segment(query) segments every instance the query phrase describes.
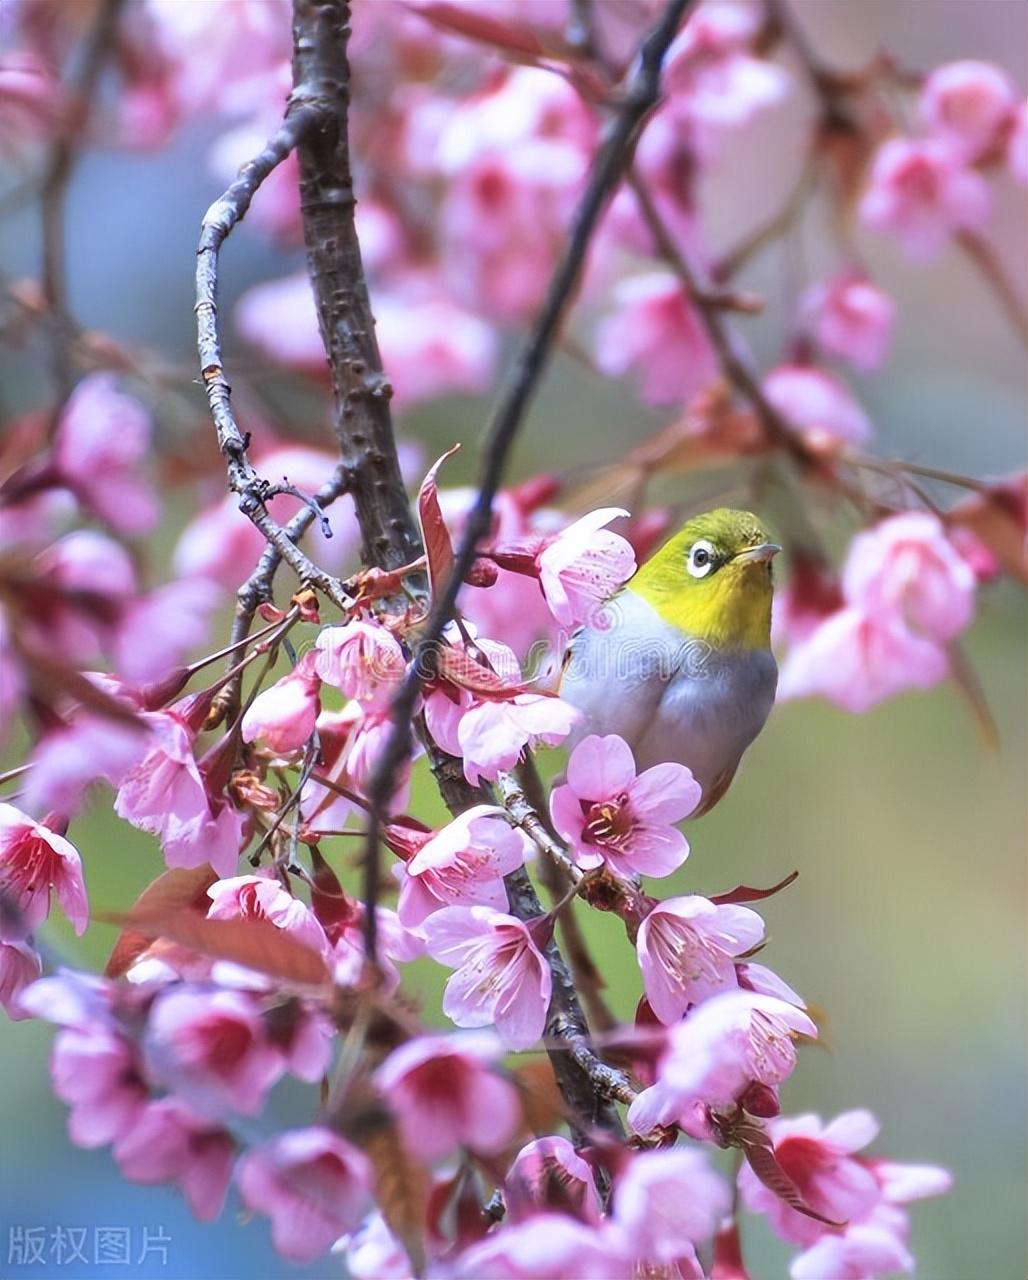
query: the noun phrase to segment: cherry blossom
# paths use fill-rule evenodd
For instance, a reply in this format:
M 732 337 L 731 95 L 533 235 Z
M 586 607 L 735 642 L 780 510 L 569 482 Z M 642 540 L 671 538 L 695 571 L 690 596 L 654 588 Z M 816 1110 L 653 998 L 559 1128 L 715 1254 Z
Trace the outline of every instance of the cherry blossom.
M 320 709 L 320 693 L 321 680 L 314 670 L 316 665 L 310 654 L 304 656 L 292 671 L 258 694 L 243 716 L 241 731 L 243 740 L 249 742 L 259 740 L 276 753 L 285 754 L 298 749 L 312 737 Z
M 175 986 L 157 995 L 148 1021 L 145 1051 L 149 1074 L 175 1092 L 195 1113 L 215 1120 L 225 1108 L 252 1116 L 262 1109 L 267 1092 L 286 1070 L 283 1055 L 269 1039 L 258 1007 L 249 994 L 227 990 L 206 990 Z
M 613 1195 L 613 1218 L 626 1235 L 633 1256 L 651 1263 L 669 1263 L 682 1256 L 688 1256 L 694 1246 L 710 1238 L 730 1204 L 730 1192 L 724 1180 L 710 1169 L 705 1156 L 695 1148 L 677 1147 L 670 1150 L 646 1152 L 635 1155 L 616 1178 Z
M 851 542 L 842 577 L 845 598 L 873 612 L 896 612 L 915 630 L 941 641 L 949 640 L 966 628 L 973 616 L 976 590 L 975 574 L 963 556 L 954 549 L 938 516 L 925 512 L 909 512 L 886 519 L 874 527 L 857 534 Z
M 304 945 L 318 952 L 327 950 L 328 942 L 323 929 L 306 903 L 293 896 L 271 875 L 245 875 L 217 881 L 207 889 L 207 895 L 211 901 L 207 914 L 210 919 L 261 919 L 292 935 Z
M 370 1197 L 371 1167 L 366 1157 L 340 1136 L 324 1128 L 312 1127 L 285 1131 L 242 1156 L 235 1178 L 243 1201 L 251 1212 L 267 1215 L 271 1220 L 272 1239 L 279 1254 L 293 1262 L 309 1263 L 326 1252 L 338 1237 L 357 1228 Z
M 601 370 L 615 376 L 631 371 L 638 373 L 643 399 L 654 405 L 679 404 L 711 385 L 719 376 L 718 361 L 696 310 L 686 297 L 682 284 L 671 272 L 657 271 L 623 279 L 614 290 L 615 311 L 601 322 L 595 337 L 596 362 Z
M 160 838 L 167 863 L 172 867 L 192 867 L 207 862 L 223 877 L 234 871 L 242 841 L 244 818 L 225 798 L 209 794 L 193 754 L 191 734 L 183 720 L 175 715 L 162 713 L 147 717 L 156 742 L 144 758 L 126 776 L 119 787 L 115 805 L 117 814 L 134 825 Z
M 231 1178 L 236 1146 L 225 1129 L 200 1120 L 175 1098 L 162 1098 L 147 1103 L 128 1130 L 115 1139 L 113 1154 L 124 1177 L 130 1181 L 144 1184 L 173 1181 L 179 1185 L 194 1216 L 201 1221 L 214 1221 L 220 1214 Z
M 481 905 L 505 911 L 508 901 L 502 877 L 524 864 L 525 840 L 507 821 L 504 812 L 494 806 L 475 805 L 420 845 L 403 869 L 398 912 L 400 921 L 407 927 L 417 927 L 434 911 L 442 907 Z
M 503 1226 L 460 1255 L 453 1274 L 460 1280 L 551 1280 L 554 1275 L 573 1275 L 578 1280 L 623 1280 L 629 1263 L 619 1246 L 620 1242 L 611 1232 L 598 1230 L 560 1213 L 544 1213 L 514 1224 Z
M 919 98 L 919 113 L 922 124 L 928 133 L 942 142 L 964 160 L 974 161 L 996 144 L 1006 123 L 1011 117 L 1016 104 L 1015 88 L 1008 75 L 994 64 L 970 60 L 946 63 L 934 69 L 925 81 Z
M 524 1220 L 552 1208 L 571 1210 L 584 1221 L 598 1223 L 602 1215 L 602 1207 L 592 1168 L 578 1153 L 570 1141 L 559 1135 L 537 1138 L 521 1149 L 508 1169 L 504 1184 L 504 1196 L 510 1218 L 514 1221 Z
M 777 688 L 780 700 L 816 695 L 824 696 L 846 710 L 860 714 L 903 691 L 914 688 L 931 688 L 947 676 L 951 667 L 945 650 L 932 639 L 915 634 L 894 614 L 876 615 L 851 605 L 831 615 L 805 641 L 791 649 L 781 669 Z
M 422 1036 L 396 1049 L 375 1072 L 374 1081 L 397 1120 L 405 1147 L 420 1160 L 433 1161 L 461 1145 L 490 1156 L 501 1150 L 512 1136 L 521 1116 L 516 1087 L 491 1068 L 503 1052 L 501 1044 L 486 1033 Z
M 348 697 L 358 700 L 367 707 L 380 707 L 387 703 L 404 675 L 406 663 L 400 644 L 386 628 L 376 623 L 357 619 L 344 625 L 325 628 L 319 634 L 316 641 L 315 669 L 320 678 L 338 688 Z
M 861 445 L 869 440 L 873 432 L 871 422 L 840 378 L 825 370 L 805 365 L 779 365 L 766 375 L 763 386 L 768 400 L 795 430 L 799 431 L 813 448 L 831 449 L 841 445 Z
M 20 1020 L 30 1015 L 21 1008 L 19 997 L 23 990 L 42 975 L 42 959 L 29 940 L 9 941 L 0 940 L 0 1004 L 12 1020 Z
M 880 1198 L 878 1182 L 865 1164 L 852 1155 L 874 1139 L 879 1125 L 868 1111 L 854 1111 L 843 1114 L 825 1126 L 816 1115 L 772 1119 L 769 1124 L 776 1160 L 796 1187 L 804 1203 L 827 1220 L 842 1223 L 865 1216 Z M 747 1165 L 740 1170 L 739 1185 L 745 1202 L 752 1211 L 766 1213 L 778 1236 L 797 1243 L 809 1245 L 826 1233 L 826 1225 L 792 1208 L 761 1183 Z
M 601 508 L 579 519 L 548 541 L 537 557 L 541 589 L 553 614 L 563 626 L 594 625 L 601 607 L 635 573 L 636 561 L 631 545 L 625 538 L 604 528 L 612 520 L 629 514 L 620 508 Z
M 926 260 L 936 256 L 957 231 L 980 231 L 989 217 L 991 202 L 988 186 L 980 175 L 965 167 L 947 146 L 937 141 L 893 138 L 879 149 L 872 165 L 868 188 L 859 205 L 859 218 L 870 229 L 895 236 L 911 259 Z
M 551 795 L 551 817 L 558 832 L 570 843 L 573 860 L 585 870 L 606 864 L 620 875 L 667 875 L 683 863 L 689 855 L 688 841 L 673 825 L 692 812 L 700 801 L 700 789 L 686 766 L 673 763 L 658 764 L 637 775 L 631 748 L 617 734 L 604 737 L 590 735 L 577 744 L 569 757 L 566 785 L 555 787 Z
M 48 917 L 53 893 L 79 936 L 85 931 L 89 918 L 88 902 L 79 853 L 60 831 L 52 829 L 60 820 L 51 816 L 48 823 L 37 822 L 10 804 L 0 802 L 0 938 L 5 942 L 20 942 Z
M 482 906 L 448 908 L 431 914 L 422 926 L 430 956 L 456 971 L 446 984 L 442 1009 L 457 1026 L 474 1028 L 494 1024 L 501 1039 L 511 1049 L 527 1048 L 537 1042 L 544 1028 L 551 991 L 551 972 L 528 926 L 514 917 Z
M 789 92 L 789 77 L 782 68 L 751 55 L 747 48 L 758 34 L 759 22 L 755 9 L 740 5 L 706 4 L 695 10 L 669 50 L 666 75 L 671 109 L 688 128 L 699 154 L 709 162 L 716 157 L 726 133 L 746 127 L 758 114 L 778 104 Z
M 831 279 L 812 285 L 801 299 L 801 312 L 822 352 L 845 360 L 857 370 L 867 373 L 875 371 L 883 364 L 892 333 L 895 311 L 892 298 L 858 273 L 844 272 Z
M 640 924 L 636 945 L 646 996 L 655 1014 L 666 1025 L 674 1025 L 690 1006 L 737 985 L 734 958 L 750 950 L 763 940 L 765 926 L 759 915 L 746 907 L 730 904 L 716 904 L 698 895 L 666 899 L 656 904 Z
M 656 1126 L 676 1121 L 692 1136 L 710 1137 L 708 1110 L 734 1106 L 752 1085 L 762 1085 L 773 1091 L 790 1075 L 797 1061 L 793 1037 L 798 1033 L 814 1038 L 817 1034 L 816 1026 L 805 1013 L 778 998 L 734 990 L 706 1000 L 669 1031 L 667 1049 L 659 1065 L 657 1083 L 640 1092 L 628 1111 L 629 1124 L 643 1134 Z
M 72 491 L 82 504 L 120 534 L 131 535 L 147 532 L 157 521 L 158 507 L 151 488 L 137 470 L 150 448 L 151 421 L 148 413 L 136 399 L 120 391 L 111 375 L 99 372 L 83 379 L 74 390 L 62 413 L 55 438 L 53 464 L 60 483 Z

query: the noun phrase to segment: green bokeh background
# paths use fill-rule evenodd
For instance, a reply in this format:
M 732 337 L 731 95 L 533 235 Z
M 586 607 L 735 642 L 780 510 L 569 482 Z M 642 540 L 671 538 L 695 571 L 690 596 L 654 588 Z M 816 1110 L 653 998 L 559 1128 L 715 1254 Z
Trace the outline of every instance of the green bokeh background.
M 1025 1274 L 1024 1209 L 1026 1144 L 1025 799 L 1026 754 L 1025 603 L 1020 590 L 1007 582 L 986 589 L 966 646 L 999 726 L 1001 750 L 988 751 L 954 687 L 901 697 L 860 718 L 815 701 L 778 706 L 724 803 L 689 829 L 693 855 L 660 892 L 721 891 L 739 882 L 766 884 L 798 868 L 798 883 L 763 906 L 772 940 L 763 958 L 826 1014 L 824 1047 L 807 1050 L 782 1099 L 789 1112 L 869 1106 L 883 1121 L 877 1153 L 948 1166 L 957 1178 L 952 1196 L 913 1207 L 913 1246 L 925 1280 L 1017 1280 Z M 877 428 L 879 450 L 978 474 L 997 474 L 1025 464 L 1025 359 L 982 283 L 955 252 L 928 268 L 910 266 L 891 245 L 861 240 L 871 270 L 898 299 L 896 346 L 884 376 L 857 384 Z M 196 1225 L 172 1191 L 123 1184 L 107 1154 L 71 1148 L 46 1073 L 49 1027 L 0 1023 L 5 1077 L 0 1099 L 0 1276 L 45 1273 L 10 1262 L 9 1226 L 126 1225 L 163 1225 L 173 1238 L 164 1277 L 341 1275 L 334 1258 L 305 1269 L 286 1266 L 271 1251 L 265 1221 L 243 1223 L 234 1199 L 214 1226 Z M 196 223 L 217 189 L 201 164 L 210 129 L 193 128 L 158 158 L 90 154 L 72 186 L 69 221 L 72 299 L 83 321 L 161 350 L 200 423 L 203 408 L 192 370 L 190 275 Z M 819 0 L 797 6 L 828 58 L 856 67 L 881 43 L 922 67 L 961 55 L 996 59 L 1024 86 L 1028 9 L 1020 0 L 880 0 L 864 6 Z M 642 410 L 627 388 L 600 381 L 561 357 L 531 413 L 511 477 L 613 459 L 666 419 Z M 96 910 L 124 908 L 161 866 L 153 842 L 114 820 L 106 797 L 72 826 Z M 706 193 L 711 236 L 727 245 L 753 214 L 733 174 L 769 208 L 790 183 L 776 141 L 757 130 Z M 453 467 L 454 480 L 471 479 L 486 402 L 467 401 L 407 415 L 400 427 L 432 456 L 459 438 L 468 446 Z M 742 283 L 769 298 L 765 315 L 740 322 L 759 360 L 772 363 L 781 345 L 794 280 L 777 249 L 753 263 Z M 616 920 L 586 920 L 617 1012 L 629 1016 L 639 995 L 638 968 Z M 244 287 L 297 265 L 244 226 L 225 251 L 225 313 Z M 1024 191 L 1003 183 L 991 231 L 1019 288 L 1025 288 Z M 8 415 L 41 401 L 46 353 L 29 350 L 4 365 L 3 406 Z M 11 274 L 35 270 L 37 225 L 28 211 L 0 225 L 0 247 Z M 114 931 L 97 923 L 81 941 L 56 924 L 46 936 L 56 952 L 87 968 L 103 962 Z M 785 1249 L 748 1219 L 744 1245 L 755 1280 L 784 1274 Z M 823 224 L 814 216 L 788 258 L 815 274 L 834 262 Z M 148 551 L 155 580 L 189 508 L 173 493 L 166 525 Z M 301 437 L 316 437 L 321 427 L 303 399 L 279 388 L 275 396 Z M 276 1092 L 276 1116 L 301 1124 L 313 1106 L 309 1092 L 287 1085 Z M 668 496 L 689 505 L 704 505 L 720 477 L 675 480 Z M 418 966 L 412 980 L 433 1019 L 444 974 Z M 133 1266 L 66 1265 L 53 1273 L 87 1277 L 150 1274 Z M 159 412 L 162 443 L 181 449 L 189 414 Z M 424 817 L 442 813 L 421 765 L 412 808 Z M 229 351 L 241 381 L 254 367 L 244 351 Z

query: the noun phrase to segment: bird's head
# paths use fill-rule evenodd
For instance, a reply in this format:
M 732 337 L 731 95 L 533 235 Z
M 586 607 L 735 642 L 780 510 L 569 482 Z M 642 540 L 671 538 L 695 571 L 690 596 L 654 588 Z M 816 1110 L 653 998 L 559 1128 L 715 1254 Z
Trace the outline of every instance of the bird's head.
M 765 648 L 769 646 L 773 584 L 772 559 L 781 548 L 772 542 L 762 523 L 752 513 L 720 508 L 692 518 L 644 564 L 629 584 L 629 589 L 647 601 L 663 619 L 688 635 L 700 637 L 716 648 Z

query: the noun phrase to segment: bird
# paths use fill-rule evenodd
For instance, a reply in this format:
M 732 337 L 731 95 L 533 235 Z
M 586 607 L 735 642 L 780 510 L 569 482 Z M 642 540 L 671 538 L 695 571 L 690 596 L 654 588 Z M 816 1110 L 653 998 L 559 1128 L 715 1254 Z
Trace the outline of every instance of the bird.
M 709 811 L 727 792 L 745 751 L 764 726 L 774 701 L 778 672 L 770 644 L 774 557 L 781 549 L 754 514 L 721 507 L 688 520 L 604 606 L 598 625 L 580 629 L 569 639 L 558 694 L 582 713 L 569 744 L 573 746 L 585 736 L 617 734 L 631 746 L 638 771 L 669 761 L 687 765 L 703 792 L 693 818 Z

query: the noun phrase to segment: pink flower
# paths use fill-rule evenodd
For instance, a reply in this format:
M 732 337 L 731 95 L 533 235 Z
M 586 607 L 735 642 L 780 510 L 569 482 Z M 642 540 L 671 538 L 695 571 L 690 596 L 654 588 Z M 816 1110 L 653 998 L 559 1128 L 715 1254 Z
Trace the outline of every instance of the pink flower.
M 911 628 L 941 642 L 951 639 L 967 627 L 973 616 L 977 581 L 973 569 L 952 545 L 939 518 L 929 512 L 908 512 L 888 518 L 871 529 L 858 533 L 851 542 L 842 578 L 845 599 L 874 613 L 894 612 L 903 618 Z
M 763 388 L 769 402 L 787 421 L 791 427 L 801 433 L 813 448 L 830 449 L 840 444 L 859 445 L 864 443 L 872 436 L 872 426 L 864 411 L 841 380 L 826 370 L 803 365 L 779 365 L 765 376 Z
M 366 786 L 389 732 L 391 720 L 387 710 L 364 713 L 356 702 L 350 702 L 341 712 L 323 711 L 316 721 L 322 752 L 322 774 L 336 784 L 359 795 Z M 359 804 L 312 780 L 304 787 L 302 811 L 306 825 L 313 831 L 327 832 L 343 829 L 351 815 L 364 812 Z M 392 812 L 403 811 L 409 797 L 410 761 L 405 761 L 397 773 L 396 787 L 389 806 Z
M 507 822 L 502 810 L 494 806 L 478 805 L 464 812 L 426 841 L 405 865 L 398 907 L 399 920 L 407 927 L 416 927 L 440 907 L 480 905 L 503 911 L 508 905 L 503 876 L 523 865 L 525 853 L 523 837 Z
M 250 742 L 260 739 L 275 754 L 287 754 L 301 747 L 311 739 L 320 709 L 320 679 L 315 672 L 311 655 L 305 655 L 291 672 L 257 695 L 243 717 L 241 730 L 243 741 Z
M 87 788 L 98 778 L 116 786 L 129 770 L 139 762 L 149 749 L 149 736 L 145 722 L 140 721 L 137 729 L 107 717 L 80 713 L 66 726 L 45 734 L 38 742 L 30 757 L 32 768 L 26 778 L 24 801 L 28 809 L 37 813 L 52 810 L 74 815 L 82 806 Z
M 620 1239 L 610 1231 L 582 1223 L 561 1213 L 542 1213 L 515 1224 L 502 1226 L 462 1253 L 456 1261 L 453 1274 L 460 1280 L 552 1280 L 556 1276 L 573 1277 L 577 1280 L 623 1280 L 631 1271 L 631 1264 L 624 1254 Z
M 674 763 L 659 764 L 637 775 L 631 748 L 621 737 L 589 735 L 576 745 L 568 761 L 566 784 L 553 788 L 550 801 L 551 817 L 557 830 L 570 843 L 572 858 L 586 870 L 606 864 L 619 875 L 668 875 L 685 861 L 690 850 L 684 835 L 672 825 L 694 811 L 702 793 L 687 767 Z
M 221 877 L 230 875 L 237 864 L 245 822 L 244 816 L 223 798 L 209 796 L 192 751 L 192 738 L 183 721 L 174 714 L 164 713 L 147 716 L 157 743 L 125 777 L 118 790 L 115 806 L 117 814 L 138 828 L 159 837 L 168 867 L 196 867 L 207 861 Z
M 427 290 L 416 283 L 390 292 L 375 290 L 373 300 L 376 328 L 384 366 L 393 388 L 396 405 L 402 408 L 448 395 L 479 395 L 488 389 L 494 372 L 498 343 L 495 331 L 471 311 L 456 304 L 437 284 Z
M 859 205 L 859 218 L 870 229 L 897 237 L 910 258 L 924 261 L 937 255 L 954 233 L 963 230 L 980 230 L 988 219 L 991 203 L 988 185 L 980 175 L 964 167 L 948 147 L 937 141 L 894 138 L 881 145 L 874 159 L 867 190 Z
M 155 524 L 159 510 L 149 484 L 139 474 L 138 466 L 150 450 L 151 417 L 137 400 L 118 391 L 112 375 L 97 372 L 84 378 L 75 389 L 61 414 L 54 445 L 54 463 L 62 483 L 93 513 L 121 534 L 132 535 L 148 531 Z
M 235 1143 L 225 1130 L 199 1120 L 174 1097 L 147 1102 L 130 1127 L 116 1139 L 112 1152 L 126 1180 L 145 1184 L 173 1181 L 179 1185 L 192 1212 L 201 1222 L 213 1221 L 220 1214 L 231 1177 Z
M 406 1251 L 389 1230 L 381 1214 L 374 1211 L 362 1224 L 359 1229 L 346 1240 L 343 1253 L 347 1276 L 354 1280 L 414 1280 L 414 1270 Z M 337 1252 L 338 1245 L 332 1251 Z
M 631 544 L 623 537 L 604 528 L 614 519 L 629 515 L 621 508 L 603 508 L 589 513 L 549 540 L 538 556 L 540 587 L 553 614 L 563 626 L 593 625 L 603 604 L 622 587 L 636 570 L 636 560 Z
M 539 1138 L 523 1147 L 511 1165 L 504 1181 L 504 1198 L 511 1221 L 529 1220 L 539 1213 L 558 1208 L 570 1210 L 586 1222 L 598 1223 L 602 1216 L 602 1205 L 596 1188 L 593 1170 L 566 1138 L 558 1135 Z
M 61 124 L 62 90 L 60 80 L 54 75 L 54 71 L 35 55 L 28 52 L 7 52 L 0 64 L 0 133 L 3 150 L 8 154 L 19 152 L 27 143 L 51 137 Z
M 690 1006 L 737 985 L 734 959 L 759 944 L 764 938 L 764 923 L 757 913 L 745 907 L 731 904 L 718 905 L 697 894 L 659 902 L 645 918 L 639 928 L 636 945 L 646 996 L 655 1014 L 666 1025 L 676 1024 Z
M 686 297 L 680 281 L 668 271 L 657 271 L 624 279 L 614 289 L 615 312 L 600 323 L 595 338 L 595 358 L 600 369 L 615 377 L 631 370 L 639 375 L 643 399 L 654 405 L 681 404 L 716 381 L 720 373 L 717 358 L 696 311 Z
M 65 1027 L 56 1035 L 51 1056 L 51 1073 L 55 1095 L 69 1105 L 68 1130 L 70 1138 L 76 1145 L 88 1148 L 104 1146 L 130 1130 L 142 1113 L 147 1101 L 148 1089 L 143 1080 L 134 1046 L 113 1028 L 95 1024 Z
M 934 640 L 912 633 L 898 616 L 872 614 L 852 605 L 830 615 L 806 640 L 791 649 L 781 668 L 777 692 L 780 700 L 819 695 L 854 713 L 864 713 L 879 703 L 910 688 L 931 688 L 949 674 L 949 659 L 944 649 Z
M 293 896 L 272 876 L 245 875 L 217 881 L 208 888 L 207 895 L 212 901 L 207 913 L 209 919 L 257 919 L 265 921 L 292 935 L 304 945 L 317 952 L 327 951 L 328 942 L 322 927 L 306 903 Z
M 517 1089 L 490 1067 L 502 1054 L 502 1046 L 486 1033 L 421 1036 L 396 1048 L 374 1074 L 376 1087 L 397 1119 L 404 1146 L 418 1159 L 429 1163 L 461 1145 L 488 1156 L 499 1152 L 512 1137 L 521 1116 Z
M 339 1236 L 357 1228 L 370 1198 L 372 1170 L 365 1156 L 340 1136 L 324 1128 L 312 1127 L 284 1132 L 242 1156 L 236 1178 L 242 1199 L 251 1212 L 267 1215 L 271 1220 L 272 1239 L 277 1252 L 293 1262 L 309 1263 L 326 1252 Z
M 773 1119 L 768 1123 L 776 1160 L 798 1190 L 806 1206 L 833 1222 L 846 1223 L 866 1215 L 880 1199 L 878 1183 L 865 1164 L 852 1155 L 873 1140 L 879 1131 L 875 1118 L 868 1111 L 851 1111 L 824 1126 L 817 1115 Z M 827 1232 L 825 1225 L 793 1209 L 758 1179 L 746 1164 L 739 1173 L 739 1188 L 749 1210 L 766 1214 L 779 1237 L 801 1244 L 811 1244 Z
M 717 995 L 700 1004 L 668 1033 L 667 1049 L 659 1065 L 657 1083 L 641 1092 L 629 1108 L 628 1121 L 632 1128 L 641 1133 L 676 1120 L 692 1136 L 710 1138 L 707 1109 L 733 1108 L 751 1086 L 757 1083 L 773 1090 L 789 1076 L 797 1063 L 793 1037 L 797 1032 L 815 1038 L 818 1030 L 807 1014 L 777 998 L 738 990 Z
M 1028 99 L 1016 111 L 1012 130 L 1007 145 L 1006 159 L 1011 175 L 1023 185 L 1028 185 Z
M 873 1222 L 853 1224 L 840 1234 L 825 1234 L 818 1242 L 794 1259 L 790 1267 L 791 1280 L 871 1280 L 875 1277 L 893 1275 L 899 1271 L 912 1274 L 915 1266 L 914 1259 L 905 1245 L 887 1225 Z
M 494 1024 L 501 1039 L 512 1050 L 533 1046 L 544 1030 L 551 992 L 550 968 L 526 925 L 515 918 L 483 906 L 453 907 L 433 913 L 422 926 L 430 956 L 456 971 L 446 985 L 442 1010 L 457 1026 L 474 1028 Z
M 513 768 L 526 747 L 558 745 L 569 733 L 580 716 L 571 705 L 557 697 L 541 694 L 521 693 L 506 701 L 490 700 L 476 703 L 460 717 L 458 740 L 466 779 L 475 786 L 482 779 L 495 780 L 499 772 Z
M 822 351 L 845 360 L 861 372 L 871 372 L 881 367 L 891 338 L 895 312 L 892 298 L 857 273 L 844 272 L 830 280 L 813 285 L 807 290 L 801 302 L 801 311 Z
M 348 697 L 377 708 L 388 703 L 405 673 L 406 663 L 402 649 L 394 635 L 378 623 L 355 620 L 341 626 L 325 627 L 319 634 L 316 641 L 315 669 L 320 678 L 338 688 Z
M 759 24 L 754 10 L 740 5 L 705 4 L 692 15 L 668 51 L 665 76 L 671 111 L 686 125 L 699 155 L 708 163 L 716 157 L 726 134 L 749 125 L 759 114 L 785 99 L 791 83 L 783 68 L 747 52 L 759 32 Z
M 7 942 L 19 942 L 48 917 L 54 891 L 62 908 L 78 935 L 83 933 L 88 923 L 89 909 L 80 856 L 71 843 L 47 825 L 37 822 L 10 804 L 0 803 L 0 939 Z
M 258 1006 L 248 993 L 227 990 L 203 990 L 176 985 L 159 993 L 149 1015 L 145 1048 L 150 1075 L 176 1093 L 197 1115 L 215 1118 L 225 1109 L 252 1116 L 262 1109 L 267 1092 L 286 1070 L 282 1053 L 270 1042 Z
M 202 579 L 186 579 L 171 582 L 151 592 L 129 600 L 122 607 L 111 645 L 114 668 L 125 681 L 143 684 L 158 679 L 205 639 L 208 629 L 208 616 L 217 604 L 219 593 L 213 583 Z
M 673 1149 L 636 1154 L 616 1178 L 613 1196 L 613 1218 L 625 1233 L 632 1256 L 653 1263 L 670 1263 L 682 1255 L 688 1256 L 694 1246 L 712 1237 L 723 1215 L 728 1212 L 731 1198 L 728 1187 L 722 1178 L 711 1170 L 704 1155 L 693 1148 L 677 1147 Z
M 954 154 L 967 161 L 973 161 L 992 148 L 998 140 L 1016 105 L 1015 89 L 1008 75 L 994 64 L 970 60 L 962 60 L 939 66 L 927 77 L 920 94 L 919 113 L 922 124 L 927 132 L 950 148 Z
M 19 997 L 22 990 L 42 976 L 42 960 L 30 941 L 4 941 L 0 940 L 0 1003 L 12 1020 L 20 1020 L 30 1015 L 21 1007 Z

